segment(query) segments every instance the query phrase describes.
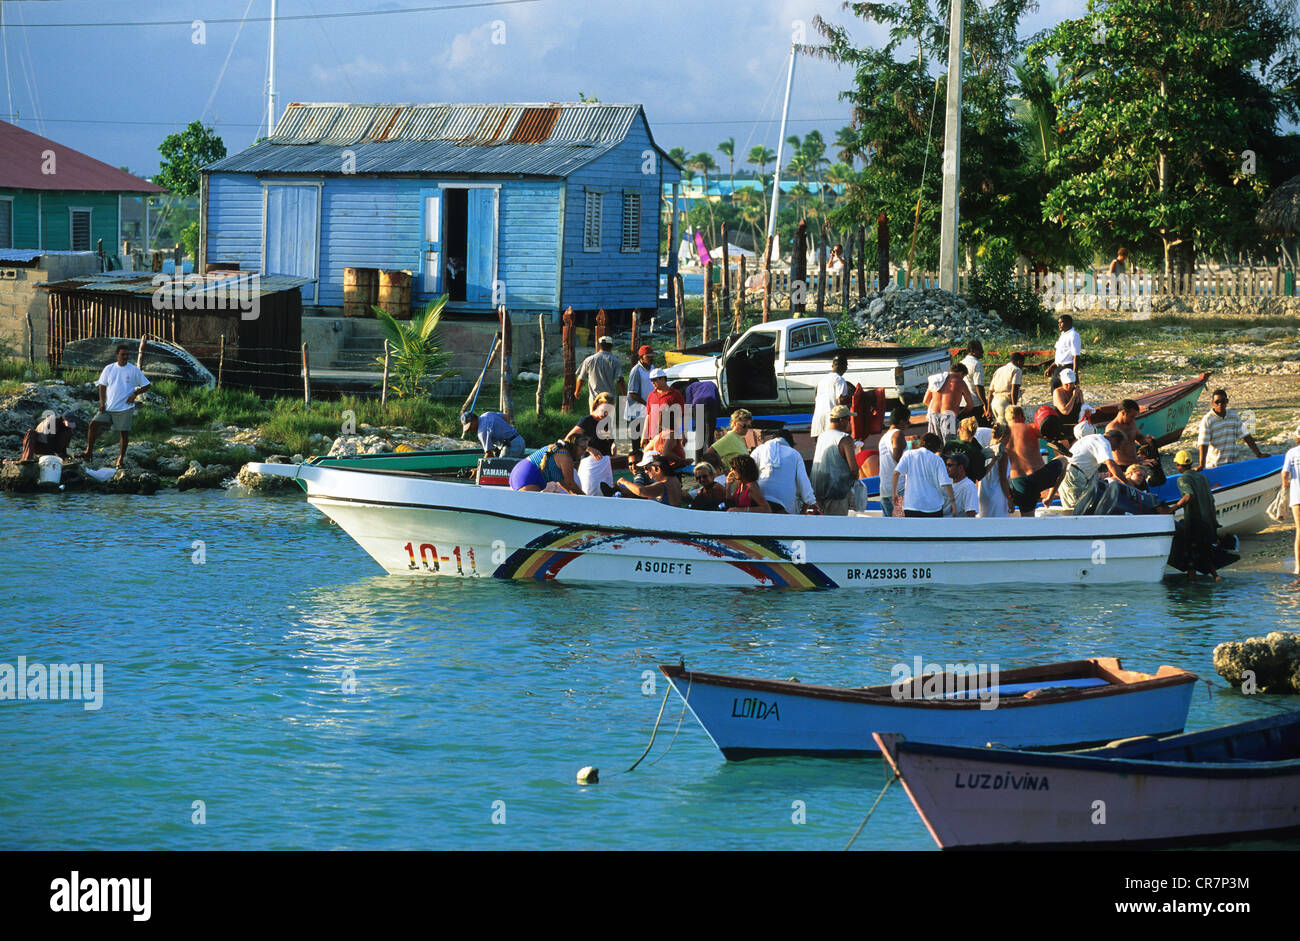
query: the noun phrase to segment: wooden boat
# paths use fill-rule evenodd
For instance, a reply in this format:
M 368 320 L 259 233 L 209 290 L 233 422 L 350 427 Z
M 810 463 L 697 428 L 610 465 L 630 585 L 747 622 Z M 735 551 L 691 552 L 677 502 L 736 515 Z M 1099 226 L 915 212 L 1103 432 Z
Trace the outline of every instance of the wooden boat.
M 388 572 L 586 582 L 624 581 L 643 584 L 790 587 L 871 587 L 902 585 L 1057 585 L 1160 581 L 1171 544 L 1174 524 L 1170 516 L 1071 517 L 1056 519 L 907 519 L 883 521 L 868 518 L 709 512 L 669 507 L 652 501 L 516 491 L 438 479 L 420 473 L 305 464 L 249 464 L 253 472 L 298 478 L 312 504 L 331 517 Z
M 1238 462 L 1207 469 L 1202 472 L 1209 480 L 1221 534 L 1250 535 L 1258 532 L 1270 524 L 1267 510 L 1280 484 L 1279 476 L 1285 455 L 1274 455 L 1266 457 Z M 1172 475 L 1161 487 L 1152 489 L 1165 502 L 1176 502 L 1180 497 L 1177 482 L 1179 475 Z
M 1197 378 L 1134 397 L 1141 409 L 1136 423 L 1140 432 L 1155 438 L 1157 446 L 1161 447 L 1175 443 L 1181 438 L 1194 410 L 1200 395 L 1211 373 L 1203 372 Z M 1114 402 L 1095 409 L 1092 416 L 1092 423 L 1099 428 L 1116 418 L 1121 402 Z
M 1117 658 L 1094 658 L 980 675 L 975 664 L 964 673 L 948 672 L 934 676 L 935 697 L 913 699 L 906 684 L 845 688 L 702 673 L 667 664 L 659 667 L 728 761 L 785 754 L 829 757 L 875 755 L 879 752 L 871 733 L 886 728 L 902 731 L 909 739 L 959 745 L 980 745 L 992 740 L 1013 747 L 1057 748 L 1110 741 L 1121 736 L 1179 733 L 1184 726 L 1197 676 L 1184 670 L 1164 665 L 1153 675 L 1123 669 Z M 912 676 L 929 669 L 917 664 Z
M 216 384 L 216 378 L 199 360 L 182 347 L 160 340 L 148 339 L 141 362 L 141 369 L 150 381 L 168 380 L 213 388 Z M 99 372 L 108 363 L 115 359 L 117 346 L 122 343 L 128 344 L 132 352 L 130 361 L 135 362 L 140 342 L 140 338 L 90 337 L 65 344 L 61 360 L 62 367 L 89 369 Z
M 1025 752 L 997 747 L 975 748 L 913 742 L 898 734 L 878 732 L 873 735 L 938 845 L 943 849 L 996 848 L 1146 848 L 1217 843 L 1300 834 L 1300 710 L 1285 714 L 1162 739 L 1144 737 L 1085 751 L 1066 753 Z

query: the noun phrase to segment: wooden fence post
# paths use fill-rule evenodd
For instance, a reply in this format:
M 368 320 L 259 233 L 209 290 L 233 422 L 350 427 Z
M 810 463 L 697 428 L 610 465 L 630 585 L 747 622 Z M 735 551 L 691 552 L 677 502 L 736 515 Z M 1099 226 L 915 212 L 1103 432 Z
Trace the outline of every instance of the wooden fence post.
M 685 348 L 684 295 L 683 277 L 678 273 L 675 277 L 676 287 L 674 299 L 675 312 L 676 348 L 680 350 Z
M 541 415 L 543 411 L 544 386 L 546 345 L 545 340 L 545 314 L 539 313 L 538 317 L 539 331 L 539 348 L 538 381 L 536 396 L 536 414 Z
M 720 335 L 722 320 L 732 311 L 731 300 L 731 286 L 728 239 L 729 235 L 727 223 L 723 221 L 722 226 L 723 268 L 722 273 L 721 307 L 717 315 L 717 328 Z
M 866 244 L 865 227 L 859 226 L 856 239 L 857 255 L 858 299 L 860 304 L 865 300 L 866 292 L 865 267 Z M 884 287 L 882 283 L 881 287 L 882 291 Z
M 604 309 L 600 308 L 596 317 L 595 330 L 595 334 L 593 337 L 593 348 L 598 348 L 598 340 L 607 335 L 608 325 L 608 315 Z
M 765 239 L 763 262 L 763 285 L 762 320 L 763 324 L 769 321 L 771 308 L 771 236 Z
M 816 305 L 816 312 L 819 316 L 823 315 L 825 308 L 827 270 L 827 231 L 824 222 L 821 228 L 821 236 L 818 251 L 818 274 L 819 278 Z
M 388 388 L 390 369 L 390 360 L 391 348 L 389 340 L 385 339 L 384 344 L 383 377 L 381 391 L 381 407 L 386 407 L 386 401 Z
M 886 214 L 882 211 L 877 220 L 877 262 L 879 283 L 883 286 L 888 282 L 890 274 L 889 257 L 889 244 L 890 240 L 888 219 Z
M 575 375 L 576 369 L 574 315 L 571 305 L 565 311 L 562 318 L 563 386 L 561 411 L 565 413 L 572 412 L 574 404 Z
M 734 323 L 734 332 L 740 332 L 745 314 L 745 299 L 747 280 L 745 255 L 741 255 L 738 260 L 738 285 L 736 293 Z
M 640 344 L 639 339 L 640 324 L 639 319 L 639 310 L 633 309 L 631 317 L 631 356 L 633 363 L 638 359 L 637 350 Z
M 806 220 L 800 220 L 795 232 L 791 252 L 789 296 L 789 308 L 792 313 L 802 313 L 806 311 L 807 277 L 807 231 Z
M 500 305 L 499 310 L 503 345 L 501 363 L 500 393 L 501 407 L 508 423 L 514 424 L 513 400 L 512 349 L 512 339 L 511 318 L 505 305 Z
M 712 276 L 713 264 L 711 259 L 704 264 L 704 287 L 702 321 L 702 343 L 709 342 L 710 322 L 712 311 Z
M 854 245 L 854 236 L 851 231 L 845 240 L 844 263 L 842 270 L 841 295 L 841 305 L 843 310 L 848 312 L 850 304 L 850 283 L 852 279 L 852 272 Z
M 217 380 L 217 388 L 221 390 L 222 386 L 224 360 L 224 351 L 226 338 L 224 333 L 220 334 L 219 351 L 218 369 Z
M 308 343 L 303 343 L 301 347 L 304 403 L 307 408 L 310 408 L 311 397 L 310 390 L 310 373 Z

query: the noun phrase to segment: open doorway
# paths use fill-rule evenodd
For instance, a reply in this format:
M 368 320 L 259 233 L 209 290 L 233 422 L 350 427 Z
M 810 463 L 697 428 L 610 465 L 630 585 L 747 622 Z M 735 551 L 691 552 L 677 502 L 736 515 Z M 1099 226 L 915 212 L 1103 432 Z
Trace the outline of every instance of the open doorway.
M 444 192 L 444 239 L 445 279 L 443 289 L 453 303 L 466 301 L 467 272 L 468 190 L 459 188 L 446 188 Z

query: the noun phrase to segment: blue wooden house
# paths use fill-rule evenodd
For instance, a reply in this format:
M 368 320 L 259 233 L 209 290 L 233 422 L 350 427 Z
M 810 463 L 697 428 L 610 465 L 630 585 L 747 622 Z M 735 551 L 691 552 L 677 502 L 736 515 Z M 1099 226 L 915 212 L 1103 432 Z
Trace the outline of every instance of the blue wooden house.
M 411 270 L 414 305 L 447 292 L 449 313 L 490 316 L 502 302 L 515 314 L 574 311 L 654 311 L 659 293 L 660 193 L 680 179 L 681 171 L 655 143 L 641 105 L 582 103 L 550 104 L 291 104 L 271 137 L 203 169 L 201 183 L 202 224 L 199 257 L 204 264 L 237 263 L 242 269 L 314 279 L 303 291 L 305 306 L 341 309 L 345 268 Z

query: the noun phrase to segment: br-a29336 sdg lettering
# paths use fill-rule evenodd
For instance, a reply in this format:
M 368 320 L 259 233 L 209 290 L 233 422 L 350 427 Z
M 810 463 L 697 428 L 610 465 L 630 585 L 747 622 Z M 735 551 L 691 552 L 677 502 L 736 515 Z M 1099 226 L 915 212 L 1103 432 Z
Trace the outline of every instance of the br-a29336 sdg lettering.
M 931 579 L 933 567 L 929 566 L 887 566 L 883 567 L 851 567 L 846 570 L 846 580 L 910 581 Z

